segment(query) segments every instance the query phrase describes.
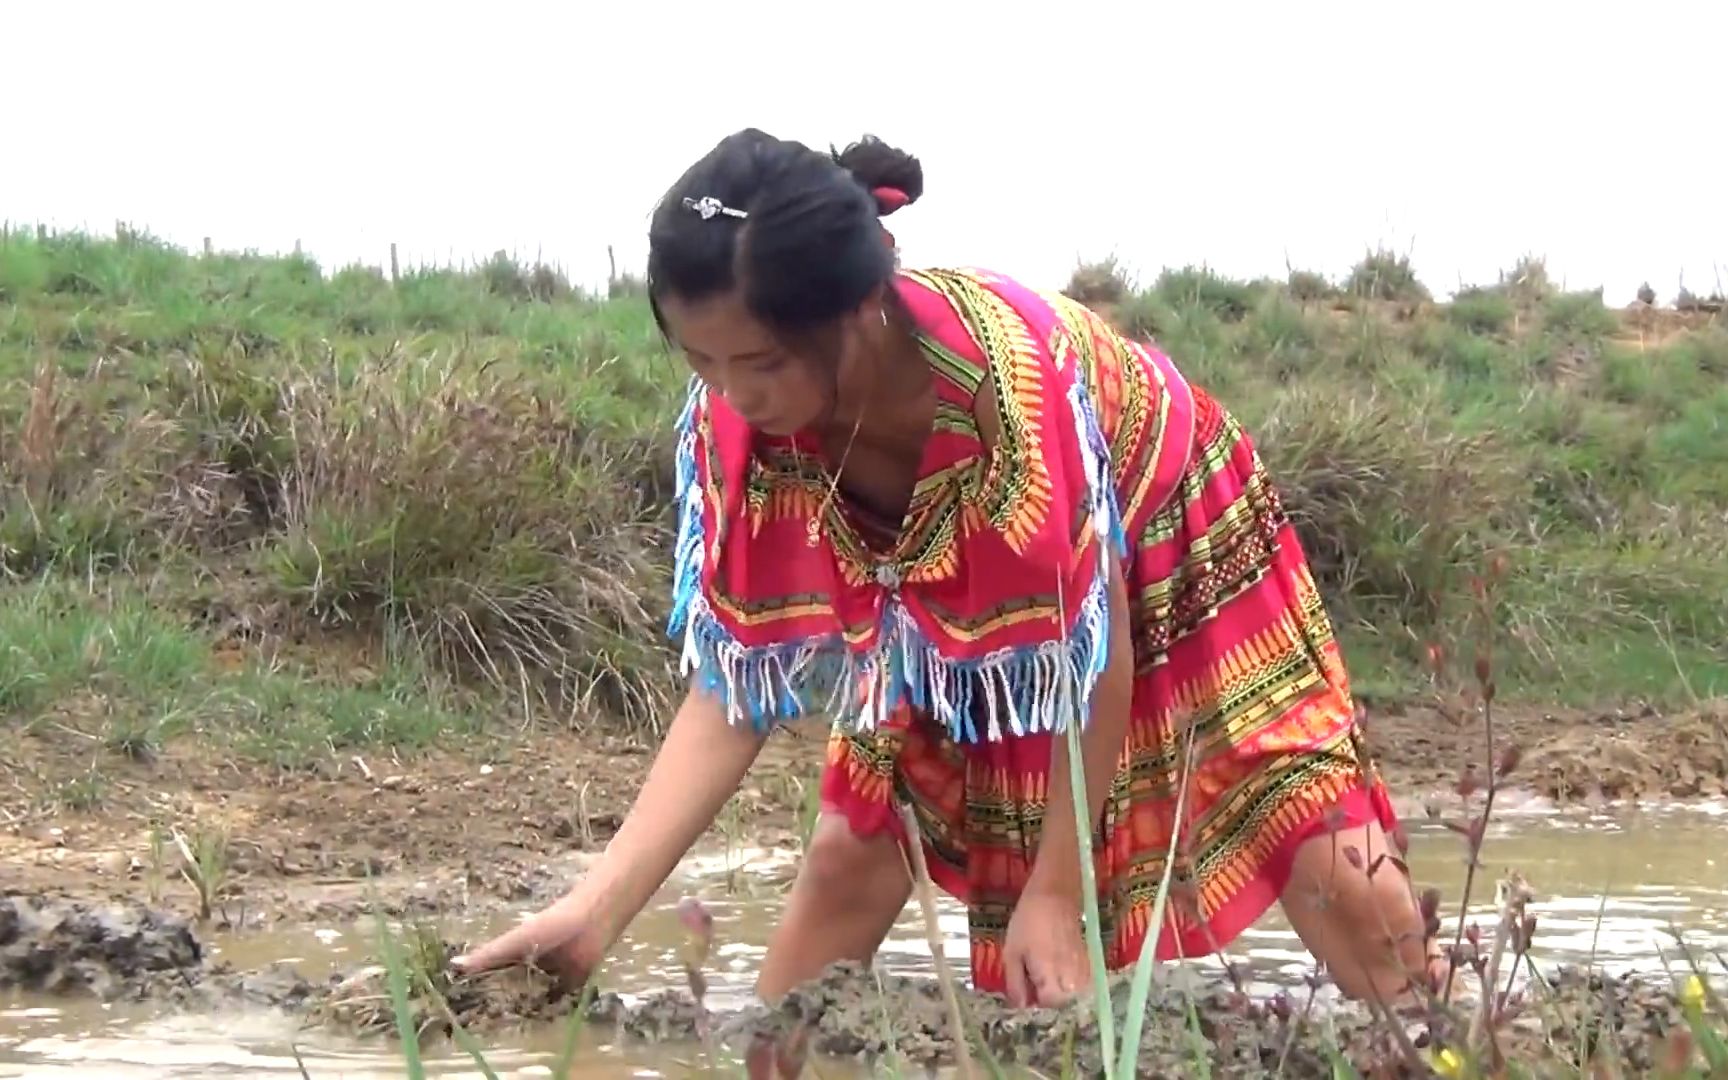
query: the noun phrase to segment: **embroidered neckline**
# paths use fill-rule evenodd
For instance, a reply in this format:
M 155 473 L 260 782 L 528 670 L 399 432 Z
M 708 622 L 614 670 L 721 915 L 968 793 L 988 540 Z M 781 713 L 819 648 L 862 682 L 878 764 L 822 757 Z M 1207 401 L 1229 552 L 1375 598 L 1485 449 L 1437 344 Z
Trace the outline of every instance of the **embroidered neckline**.
M 929 554 L 930 534 L 944 516 L 955 511 L 970 474 L 978 472 L 986 455 L 972 412 L 975 389 L 956 377 L 956 362 L 924 331 L 915 335 L 933 376 L 937 399 L 933 421 L 921 447 L 910 499 L 898 522 L 891 522 L 888 515 L 878 515 L 885 537 L 892 529 L 892 541 L 885 549 L 868 541 L 867 534 L 875 531 L 857 519 L 873 512 L 843 494 L 826 504 L 822 533 L 841 561 L 850 581 L 874 580 L 891 588 L 931 568 L 921 565 Z M 801 434 L 792 436 L 759 436 L 750 465 L 751 501 L 757 507 L 789 489 L 801 500 L 816 496 L 811 512 L 821 505 L 820 496 L 834 480 L 833 471 L 812 438 Z M 953 433 L 962 414 L 974 449 L 950 460 L 940 435 Z

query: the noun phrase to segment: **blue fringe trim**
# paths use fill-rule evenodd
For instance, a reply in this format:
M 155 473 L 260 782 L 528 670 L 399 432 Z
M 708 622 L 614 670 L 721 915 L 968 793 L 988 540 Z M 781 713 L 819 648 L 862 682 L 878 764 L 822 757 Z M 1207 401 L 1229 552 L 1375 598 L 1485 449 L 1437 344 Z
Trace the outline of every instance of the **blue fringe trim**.
M 1085 464 L 1095 528 L 1098 535 L 1110 537 L 1117 558 L 1126 558 L 1129 548 L 1112 468 L 1108 443 L 1103 434 L 1089 394 L 1077 374 L 1069 394 L 1070 404 L 1075 414 L 1075 424 L 1082 441 L 1081 453 Z
M 705 555 L 702 516 L 702 491 L 696 468 L 696 433 L 695 416 L 698 405 L 705 401 L 705 388 L 698 378 L 692 376 L 685 405 L 676 424 L 675 497 L 678 504 L 674 551 L 673 602 L 667 632 L 674 638 L 687 631 L 692 603 L 700 590 Z
M 889 601 L 877 646 L 867 654 L 852 653 L 838 637 L 750 649 L 739 646 L 698 596 L 685 637 L 684 668 L 695 684 L 723 701 L 730 721 L 764 733 L 782 722 L 818 714 L 860 731 L 873 730 L 903 703 L 928 712 L 958 742 L 997 741 L 1010 735 L 1065 731 L 1071 716 L 1078 714 L 1084 727 L 1093 687 L 1105 666 L 1108 652 L 1108 579 L 1098 579 L 1081 602 L 1074 634 L 1033 647 L 1001 651 L 979 660 L 961 661 L 942 657 L 896 601 Z
M 1010 735 L 1065 731 L 1073 715 L 1085 726 L 1095 685 L 1108 660 L 1110 560 L 1128 551 L 1106 445 L 1084 388 L 1077 385 L 1069 398 L 1079 427 L 1096 533 L 1111 540 L 1099 545 L 1100 571 L 1078 606 L 1073 634 L 1032 647 L 1004 650 L 976 661 L 945 659 L 893 597 L 886 604 L 877 646 L 867 655 L 851 652 L 839 635 L 774 646 L 745 649 L 715 617 L 702 594 L 701 581 L 705 553 L 700 485 L 697 481 L 694 415 L 703 391 L 696 380 L 678 426 L 677 479 L 678 517 L 671 635 L 683 638 L 682 669 L 695 685 L 716 695 L 724 703 L 729 721 L 763 733 L 783 722 L 818 713 L 859 730 L 872 730 L 903 702 L 930 713 L 957 742 L 997 741 Z

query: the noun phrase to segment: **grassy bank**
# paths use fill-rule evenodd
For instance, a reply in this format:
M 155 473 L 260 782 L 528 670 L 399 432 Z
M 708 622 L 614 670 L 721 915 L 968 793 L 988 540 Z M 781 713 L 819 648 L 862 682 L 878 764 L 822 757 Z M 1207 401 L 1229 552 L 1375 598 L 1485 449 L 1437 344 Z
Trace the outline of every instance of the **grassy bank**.
M 273 729 L 272 714 L 311 746 L 370 739 L 406 742 L 505 709 L 584 722 L 603 715 L 646 730 L 665 716 L 672 672 L 663 642 L 672 420 L 685 372 L 661 347 L 644 303 L 627 287 L 612 301 L 578 295 L 553 271 L 497 259 L 472 272 L 418 271 L 394 283 L 370 268 L 325 271 L 306 257 L 192 256 L 135 233 L 116 240 L 10 233 L 0 245 L 0 546 L 0 712 L 29 718 L 95 686 L 138 718 L 188 717 L 188 727 Z M 1359 684 L 1382 696 L 1421 692 L 1425 645 L 1450 633 L 1484 551 L 1508 554 L 1506 694 L 1542 700 L 1678 703 L 1728 692 L 1728 565 L 1719 556 L 1728 538 L 1728 328 L 1709 311 L 1607 311 L 1594 293 L 1560 293 L 1529 263 L 1500 283 L 1436 304 L 1398 261 L 1375 256 L 1339 286 L 1303 273 L 1286 282 L 1238 283 L 1190 269 L 1133 290 L 1103 268 L 1072 286 L 1133 331 L 1151 335 L 1250 425 L 1285 489 L 1342 628 Z M 353 668 L 391 673 L 366 681 L 331 674 Z M 225 713 L 240 696 L 245 723 Z

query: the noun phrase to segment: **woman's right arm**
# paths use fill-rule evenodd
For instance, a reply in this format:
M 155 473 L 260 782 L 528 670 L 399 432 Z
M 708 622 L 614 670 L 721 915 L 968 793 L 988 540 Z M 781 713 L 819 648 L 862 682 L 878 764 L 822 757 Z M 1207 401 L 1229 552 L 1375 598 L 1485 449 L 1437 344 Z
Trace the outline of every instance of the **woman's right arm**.
M 646 904 L 740 786 L 764 741 L 762 736 L 728 722 L 719 699 L 693 688 L 676 714 L 664 742 L 631 809 L 599 862 L 576 888 L 593 895 L 596 912 L 615 938 Z
M 648 901 L 738 788 L 765 741 L 761 735 L 729 723 L 719 699 L 693 687 L 679 709 L 632 808 L 599 860 L 562 900 L 459 960 L 458 966 L 473 971 L 511 965 L 545 953 L 559 967 L 587 968 L 597 961 Z

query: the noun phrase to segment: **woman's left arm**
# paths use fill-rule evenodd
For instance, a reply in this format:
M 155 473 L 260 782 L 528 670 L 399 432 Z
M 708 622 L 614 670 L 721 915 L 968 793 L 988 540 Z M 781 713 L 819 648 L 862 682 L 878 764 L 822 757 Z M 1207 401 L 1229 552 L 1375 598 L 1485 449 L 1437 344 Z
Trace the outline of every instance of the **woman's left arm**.
M 1128 597 L 1120 559 L 1110 558 L 1108 649 L 1106 663 L 1094 687 L 1090 712 L 1079 739 L 1084 769 L 1086 804 L 1094 828 L 1110 790 L 1127 733 L 1131 705 L 1134 664 L 1128 617 Z M 1066 733 L 1054 734 L 1042 837 L 1026 887 L 1027 891 L 1052 894 L 1083 903 L 1078 840 Z

